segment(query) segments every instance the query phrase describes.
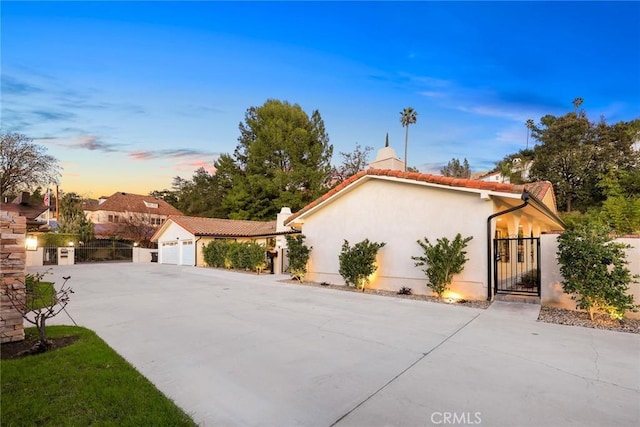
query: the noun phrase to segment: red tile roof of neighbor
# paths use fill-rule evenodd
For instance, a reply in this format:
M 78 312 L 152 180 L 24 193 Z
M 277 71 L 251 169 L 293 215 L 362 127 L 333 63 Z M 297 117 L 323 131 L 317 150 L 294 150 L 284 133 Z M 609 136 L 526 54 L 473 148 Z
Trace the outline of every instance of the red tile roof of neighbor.
M 466 188 L 516 194 L 522 194 L 525 189 L 535 198 L 541 201 L 548 191 L 552 190 L 552 184 L 547 181 L 529 183 L 524 185 L 519 185 L 504 183 L 490 182 L 478 180 L 456 178 L 439 175 L 384 169 L 368 169 L 359 172 L 332 189 L 317 199 L 310 203 L 288 218 L 284 223 L 287 224 L 304 213 L 312 209 L 341 191 L 360 179 L 367 176 L 387 176 L 395 178 L 424 182 L 458 188 Z
M 140 195 L 121 192 L 116 192 L 105 200 L 103 203 L 95 205 L 87 205 L 82 208 L 89 211 L 103 211 L 126 212 L 130 212 L 163 215 L 182 215 L 182 212 L 163 200 L 149 195 Z M 158 208 L 147 206 L 150 204 L 157 204 Z
M 166 219 L 171 220 L 185 229 L 194 235 L 205 236 L 238 237 L 254 237 L 272 235 L 276 233 L 276 221 L 271 221 L 267 222 L 261 221 L 237 220 L 213 218 L 182 216 L 172 216 Z

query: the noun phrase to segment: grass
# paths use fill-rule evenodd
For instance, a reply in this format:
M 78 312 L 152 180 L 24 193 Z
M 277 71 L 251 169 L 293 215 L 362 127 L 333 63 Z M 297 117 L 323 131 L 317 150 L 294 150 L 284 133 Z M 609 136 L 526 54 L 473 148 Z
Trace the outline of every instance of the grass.
M 170 426 L 195 426 L 194 421 L 163 394 L 148 380 L 112 349 L 93 332 L 85 328 L 64 326 L 52 326 L 47 328 L 48 338 L 77 335 L 79 339 L 69 346 L 45 353 L 12 360 L 3 360 L 0 366 L 2 396 L 0 422 L 2 426 L 38 425 L 43 426 L 136 426 L 147 425 Z M 28 336 L 38 335 L 33 327 L 26 330 Z
M 53 305 L 55 296 L 54 282 L 32 281 L 27 280 L 26 289 L 27 287 L 27 305 L 33 310 Z

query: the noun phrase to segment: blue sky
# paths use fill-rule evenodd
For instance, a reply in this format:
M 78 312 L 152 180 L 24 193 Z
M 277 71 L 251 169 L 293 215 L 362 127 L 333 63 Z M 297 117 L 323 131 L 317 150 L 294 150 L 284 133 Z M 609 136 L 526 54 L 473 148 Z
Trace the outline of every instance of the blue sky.
M 95 197 L 119 191 L 142 193 L 170 187 L 173 176 L 190 177 L 198 166 L 211 167 L 218 153 L 233 152 L 246 109 L 274 98 L 300 104 L 308 114 L 319 109 L 334 149 L 334 163 L 340 163 L 339 152 L 352 151 L 356 143 L 381 148 L 387 132 L 399 156 L 403 157 L 404 131 L 399 121 L 400 110 L 411 105 L 418 113 L 418 121 L 409 130 L 409 164 L 429 172 L 437 171 L 453 157 L 467 157 L 474 171 L 490 169 L 497 160 L 526 146 L 526 120 L 571 111 L 573 98 L 583 97 L 583 108 L 594 121 L 603 115 L 610 122 L 640 118 L 640 2 L 285 2 L 1 2 L 2 130 L 27 134 L 57 157 L 64 169 L 61 189 Z

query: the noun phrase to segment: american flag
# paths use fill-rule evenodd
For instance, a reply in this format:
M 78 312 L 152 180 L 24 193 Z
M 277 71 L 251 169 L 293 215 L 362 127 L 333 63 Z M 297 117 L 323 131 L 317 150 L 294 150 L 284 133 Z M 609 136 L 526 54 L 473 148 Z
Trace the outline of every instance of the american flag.
M 43 203 L 46 206 L 50 206 L 50 192 L 48 188 L 44 196 Z

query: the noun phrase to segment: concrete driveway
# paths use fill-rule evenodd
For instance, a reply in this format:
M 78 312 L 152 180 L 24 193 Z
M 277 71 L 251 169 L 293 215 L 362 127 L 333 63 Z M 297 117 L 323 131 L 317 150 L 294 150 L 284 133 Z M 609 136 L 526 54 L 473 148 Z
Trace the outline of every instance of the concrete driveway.
M 93 330 L 203 426 L 418 426 L 441 425 L 529 426 L 637 426 L 640 422 L 640 335 L 537 323 L 537 307 L 495 302 L 488 311 L 278 283 L 285 276 L 249 275 L 199 268 L 146 264 L 79 265 L 53 268 L 54 279 L 59 285 L 66 274 L 75 293 L 67 310 L 79 324 Z M 51 323 L 69 323 L 62 313 Z

